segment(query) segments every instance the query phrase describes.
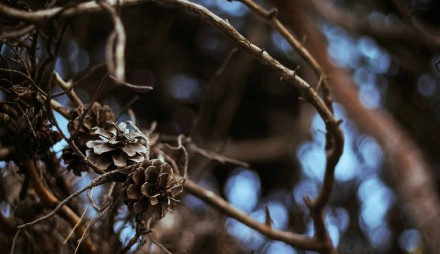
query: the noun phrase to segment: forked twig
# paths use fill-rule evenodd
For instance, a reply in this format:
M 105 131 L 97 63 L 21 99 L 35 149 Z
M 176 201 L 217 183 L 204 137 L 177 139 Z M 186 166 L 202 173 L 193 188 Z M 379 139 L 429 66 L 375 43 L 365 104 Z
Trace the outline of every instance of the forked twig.
M 112 180 L 112 178 L 116 175 L 120 173 L 120 169 L 115 169 L 117 170 L 114 170 L 99 176 L 93 180 L 90 184 L 75 192 L 70 195 L 62 201 L 58 203 L 58 204 L 50 213 L 31 222 L 26 223 L 18 226 L 18 229 L 24 229 L 34 225 L 48 219 L 52 217 L 65 206 L 68 202 L 82 193 L 87 190 Z
M 188 153 L 185 147 L 182 143 L 182 140 L 186 137 L 183 135 L 179 135 L 177 139 L 177 143 L 178 143 L 176 147 L 173 147 L 168 144 L 166 144 L 167 147 L 173 150 L 182 150 L 182 151 L 184 155 L 184 165 L 182 175 L 184 182 L 187 178 L 187 174 L 189 158 Z
M 199 147 L 193 143 L 188 144 L 190 150 L 195 153 L 197 153 L 209 159 L 219 161 L 217 162 L 224 163 L 228 163 L 236 165 L 243 167 L 250 167 L 249 163 L 235 159 L 213 152 L 204 149 Z

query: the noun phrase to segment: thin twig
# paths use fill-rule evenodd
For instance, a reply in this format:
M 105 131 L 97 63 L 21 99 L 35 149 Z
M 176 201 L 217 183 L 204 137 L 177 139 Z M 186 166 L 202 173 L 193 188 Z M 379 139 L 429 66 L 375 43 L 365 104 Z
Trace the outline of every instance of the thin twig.
M 265 9 L 257 3 L 252 0 L 237 0 L 244 4 L 250 9 L 258 16 L 262 18 L 270 24 L 278 31 L 281 35 L 300 55 L 311 67 L 320 80 L 321 78 L 323 85 L 327 86 L 327 78 L 318 62 L 303 45 L 303 43 L 296 38 L 283 23 L 279 20 L 277 16 L 278 12 L 276 9 L 268 10 Z
M 221 163 L 230 163 L 236 165 L 237 165 L 248 168 L 250 166 L 249 163 L 235 159 L 227 157 L 223 155 L 219 154 L 203 149 L 199 147 L 193 143 L 190 143 L 188 146 L 191 151 L 199 154 L 209 159 L 215 160 Z
M 158 156 L 162 156 L 165 160 L 166 161 L 171 164 L 172 168 L 176 171 L 177 174 L 181 174 L 179 173 L 181 172 L 175 160 L 170 156 L 164 152 L 158 147 L 160 146 L 152 146 L 152 151 L 156 153 Z
M 66 244 L 69 240 L 73 234 L 75 230 L 80 224 L 84 217 L 89 207 L 89 203 L 84 210 L 77 224 L 73 227 L 71 231 L 65 239 L 63 243 L 64 244 Z
M 118 84 L 126 86 L 130 88 L 136 89 L 139 90 L 151 90 L 154 88 L 151 86 L 141 86 L 132 84 L 125 81 L 118 80 L 117 78 L 112 75 L 110 75 L 110 79 L 111 78 Z
M 10 253 L 11 254 L 13 254 L 15 252 L 15 248 L 16 242 L 18 238 L 19 234 L 20 234 L 22 229 L 18 229 L 17 232 L 16 232 L 12 242 Z
M 34 189 L 41 201 L 46 207 L 51 208 L 55 207 L 59 200 L 42 185 L 42 181 L 38 171 L 36 167 L 36 161 L 32 160 L 23 161 L 23 165 L 26 170 L 26 174 L 32 185 Z M 76 213 L 67 206 L 63 206 L 68 203 L 64 200 L 61 203 L 65 204 L 62 206 L 57 206 L 51 216 L 43 216 L 47 219 L 59 212 L 62 217 L 73 227 L 74 227 L 78 224 L 80 220 Z M 96 251 L 95 246 L 89 241 L 87 245 L 87 250 L 93 253 Z M 30 227 L 36 223 L 31 222 L 18 226 L 18 230 Z M 76 230 L 80 233 L 84 232 L 84 228 L 80 225 L 78 225 Z M 34 220 L 39 222 L 44 220 Z
M 110 206 L 107 206 L 104 210 L 95 216 L 89 223 L 86 227 L 85 230 L 81 236 L 81 237 L 79 240 L 75 250 L 74 253 L 75 254 L 77 253 L 81 244 L 87 236 L 90 229 L 95 223 L 105 215 L 107 214 L 110 209 Z
M 166 144 L 167 147 L 173 150 L 177 150 L 181 149 L 184 154 L 184 165 L 182 175 L 184 182 L 187 178 L 187 174 L 189 158 L 188 153 L 185 147 L 182 143 L 182 140 L 186 137 L 183 135 L 179 135 L 177 139 L 177 143 L 178 143 L 176 147 L 173 147 L 168 144 Z
M 24 229 L 39 223 L 52 217 L 59 211 L 71 200 L 79 195 L 85 191 L 89 189 L 110 181 L 111 181 L 112 177 L 120 173 L 120 170 L 114 170 L 99 176 L 93 180 L 90 184 L 79 190 L 73 193 L 62 201 L 58 203 L 58 204 L 50 213 L 31 222 L 26 223 L 18 226 L 18 229 Z
M 213 91 L 214 86 L 215 84 L 224 72 L 226 68 L 230 63 L 234 55 L 239 51 L 238 48 L 234 47 L 226 56 L 219 68 L 218 68 L 214 74 L 210 79 L 206 87 L 206 91 L 203 95 L 198 112 L 198 115 L 196 119 L 196 122 L 193 127 L 193 130 L 199 128 L 204 119 L 204 115 L 208 113 L 204 112 L 206 111 L 207 104 L 209 100 L 209 97 Z

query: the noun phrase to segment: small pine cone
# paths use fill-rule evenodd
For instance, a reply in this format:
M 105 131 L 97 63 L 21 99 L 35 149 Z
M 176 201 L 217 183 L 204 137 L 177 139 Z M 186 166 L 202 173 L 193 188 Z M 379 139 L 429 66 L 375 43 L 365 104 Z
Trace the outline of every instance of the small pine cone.
M 146 219 L 153 218 L 158 220 L 164 217 L 167 211 L 172 212 L 180 201 L 175 197 L 183 191 L 183 187 L 181 181 L 177 180 L 173 174 L 173 171 L 169 164 L 164 163 L 157 159 L 154 160 L 146 161 L 141 164 L 128 175 L 126 180 L 124 183 L 122 191 L 124 202 L 128 207 L 129 211 L 133 212 L 137 215 L 144 214 Z
M 114 123 L 105 129 L 97 127 L 92 128 L 95 139 L 87 142 L 86 145 L 89 148 L 86 152 L 87 159 L 94 163 L 99 168 L 104 171 L 115 168 L 143 162 L 144 161 L 149 159 L 149 148 L 144 141 L 143 134 L 136 132 L 130 132 L 125 123 L 120 123 L 118 124 Z
M 81 176 L 82 171 L 83 172 L 88 172 L 89 168 L 83 163 L 80 157 L 72 148 L 68 147 L 67 147 L 63 149 L 62 154 L 62 158 L 67 166 L 67 170 L 72 170 L 75 175 Z
M 95 101 L 90 107 L 82 122 L 81 121 L 83 115 L 86 111 L 88 105 L 78 107 L 75 111 L 76 116 L 73 120 L 69 122 L 68 127 L 69 132 L 73 135 L 78 129 L 78 133 L 75 142 L 78 147 L 82 150 L 86 151 L 86 144 L 92 137 L 93 133 L 92 129 L 96 127 L 104 128 L 111 124 L 115 121 L 115 116 L 111 108 L 106 105 L 102 105 Z

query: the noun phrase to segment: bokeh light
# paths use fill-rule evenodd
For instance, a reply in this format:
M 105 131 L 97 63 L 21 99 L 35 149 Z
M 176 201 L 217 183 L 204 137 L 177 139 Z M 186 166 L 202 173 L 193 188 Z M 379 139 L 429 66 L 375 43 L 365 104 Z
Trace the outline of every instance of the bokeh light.
M 415 229 L 409 228 L 411 229 L 407 229 L 400 234 L 399 239 L 399 246 L 404 250 L 410 253 L 415 252 L 420 244 L 422 239 L 419 231 Z
M 417 83 L 417 86 L 419 93 L 426 97 L 428 97 L 432 96 L 436 93 L 437 89 L 437 83 L 433 76 L 431 74 L 427 73 L 425 73 L 420 76 Z
M 275 242 L 270 243 L 268 247 L 265 249 L 263 253 L 266 254 L 297 254 L 297 251 L 293 248 L 285 243 L 277 241 L 273 241 Z
M 194 102 L 199 99 L 201 95 L 201 91 L 200 86 L 197 80 L 190 76 L 185 74 L 175 74 L 172 78 L 168 80 L 167 85 L 169 94 L 176 99 L 185 102 Z
M 247 169 L 240 168 L 235 170 L 228 179 L 225 185 L 225 194 L 229 202 L 234 206 L 246 212 L 251 212 L 256 206 L 258 202 L 259 198 L 261 185 L 260 180 L 258 174 L 252 171 Z

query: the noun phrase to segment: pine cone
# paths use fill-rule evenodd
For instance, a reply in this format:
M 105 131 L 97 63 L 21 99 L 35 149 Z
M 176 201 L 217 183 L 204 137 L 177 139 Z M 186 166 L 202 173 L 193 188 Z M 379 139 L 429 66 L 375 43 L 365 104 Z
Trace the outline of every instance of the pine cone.
M 145 214 L 146 218 L 151 218 L 160 219 L 164 217 L 167 211 L 172 212 L 179 201 L 175 197 L 183 191 L 183 185 L 173 176 L 173 171 L 169 164 L 161 162 L 160 160 L 154 159 L 155 160 L 145 161 L 129 174 L 126 181 L 124 183 L 122 191 L 124 202 L 128 207 L 129 211 L 134 212 L 136 215 Z
M 85 151 L 87 141 L 91 140 L 93 135 L 92 129 L 96 127 L 104 128 L 115 122 L 115 116 L 111 108 L 106 105 L 103 106 L 97 102 L 94 102 L 90 107 L 82 122 L 81 121 L 82 117 L 85 112 L 88 105 L 78 107 L 75 111 L 76 115 L 75 119 L 69 122 L 68 129 L 71 135 L 78 131 L 77 135 L 74 141 L 79 148 L 81 150 Z
M 78 107 L 75 111 L 75 118 L 68 123 L 68 129 L 71 135 L 77 134 L 74 140 L 75 143 L 81 152 L 86 153 L 87 148 L 86 143 L 90 140 L 96 139 L 94 132 L 92 129 L 96 127 L 104 128 L 110 126 L 115 120 L 115 116 L 111 108 L 106 105 L 102 105 L 94 101 L 81 123 L 82 116 L 86 111 L 88 105 Z M 74 174 L 80 176 L 82 172 L 86 172 L 90 170 L 81 160 L 78 154 L 75 153 L 72 148 L 68 147 L 63 149 L 62 157 L 67 166 L 67 170 L 72 170 Z
M 86 152 L 87 159 L 103 170 L 126 166 L 131 164 L 140 163 L 149 159 L 149 148 L 145 145 L 142 134 L 137 132 L 130 132 L 125 123 L 121 123 L 117 124 L 115 123 L 105 129 L 98 127 L 91 128 L 95 136 L 95 140 L 88 141 L 85 145 L 89 148 Z

